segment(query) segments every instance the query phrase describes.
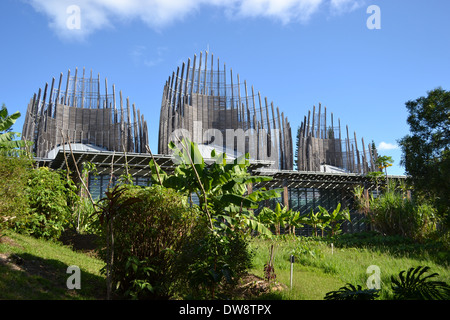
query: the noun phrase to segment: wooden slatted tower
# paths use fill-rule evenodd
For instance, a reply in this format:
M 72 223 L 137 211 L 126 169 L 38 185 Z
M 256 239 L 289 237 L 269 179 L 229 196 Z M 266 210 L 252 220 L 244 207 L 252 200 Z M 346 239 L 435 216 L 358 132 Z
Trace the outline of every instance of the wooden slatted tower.
M 199 52 L 200 56 L 194 55 L 193 60 L 189 59 L 174 71 L 165 83 L 162 100 L 160 118 L 158 153 L 163 154 L 170 154 L 168 143 L 177 139 L 173 136 L 181 133 L 200 145 L 207 145 L 226 151 L 227 155 L 238 156 L 240 151 L 250 154 L 250 159 L 257 160 L 273 161 L 272 167 L 276 169 L 293 170 L 293 150 L 290 123 L 278 107 L 274 108 L 273 102 L 269 104 L 267 98 L 262 99 L 260 92 L 256 92 L 253 87 L 247 86 L 247 82 L 240 80 L 239 74 L 234 77 L 232 69 L 227 70 L 225 64 L 221 65 L 218 58 L 214 58 L 213 54 Z
M 115 85 L 112 85 L 112 91 L 108 92 L 108 83 L 105 77 L 103 93 L 101 87 L 100 75 L 93 77 L 92 70 L 87 77 L 84 67 L 80 76 L 76 67 L 74 75 L 68 70 L 64 88 L 62 88 L 63 74 L 60 74 L 59 81 L 55 87 L 55 78 L 52 79 L 50 89 L 47 82 L 44 89 L 39 88 L 38 92 L 34 94 L 28 105 L 22 132 L 23 139 L 34 142 L 33 150 L 37 158 L 46 158 L 51 150 L 68 142 L 95 146 L 111 151 L 138 153 L 144 153 L 148 144 L 148 133 L 147 124 L 139 110 L 136 117 L 136 107 L 134 103 L 130 106 L 130 102 L 127 96 L 125 106 L 121 90 L 117 98 Z
M 339 118 L 336 125 L 333 113 L 331 113 L 331 118 L 327 118 L 327 111 L 326 107 L 322 111 L 322 105 L 319 103 L 317 112 L 314 105 L 313 110 L 308 112 L 308 117 L 305 116 L 298 130 L 297 141 L 297 167 L 298 171 L 326 171 L 325 166 L 335 167 L 334 171 L 341 169 L 346 172 L 351 173 L 366 174 L 373 171 L 379 171 L 375 164 L 377 157 L 377 150 L 373 148 L 370 144 L 365 147 L 364 138 L 361 139 L 362 151 L 358 147 L 356 132 L 354 132 L 353 139 L 349 134 L 348 126 L 346 126 L 346 136 L 341 135 L 341 124 Z

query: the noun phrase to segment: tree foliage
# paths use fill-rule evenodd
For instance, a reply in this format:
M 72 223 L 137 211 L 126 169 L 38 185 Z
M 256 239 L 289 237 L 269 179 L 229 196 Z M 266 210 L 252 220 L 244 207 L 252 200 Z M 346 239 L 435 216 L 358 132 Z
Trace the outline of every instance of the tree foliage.
M 9 227 L 11 227 L 16 219 L 28 211 L 28 205 L 26 189 L 29 173 L 32 167 L 31 161 L 22 157 L 11 157 L 0 153 L 0 231 Z
M 19 232 L 32 235 L 37 238 L 58 239 L 65 228 L 69 226 L 71 214 L 69 205 L 72 195 L 72 191 L 67 185 L 64 172 L 51 170 L 46 167 L 30 170 L 27 175 L 27 181 L 24 187 L 25 195 L 21 200 L 28 204 L 26 210 L 19 215 L 14 221 L 14 229 Z
M 193 194 L 197 195 L 201 217 L 207 227 L 197 239 L 194 246 L 187 248 L 186 261 L 189 261 L 189 275 L 185 283 L 194 291 L 204 294 L 205 290 L 209 293 L 209 297 L 214 299 L 220 284 L 231 284 L 230 280 L 236 281 L 247 269 L 251 261 L 247 237 L 251 231 L 270 237 L 272 233 L 269 228 L 255 217 L 254 210 L 258 208 L 260 202 L 279 196 L 280 190 L 270 190 L 260 189 L 249 192 L 248 185 L 272 179 L 264 176 L 252 176 L 248 173 L 249 155 L 247 154 L 231 161 L 227 160 L 226 154 L 217 152 L 213 150 L 210 157 L 212 162 L 206 163 L 196 144 L 184 138 L 178 145 L 172 142 L 169 146 L 173 151 L 174 160 L 177 164 L 172 175 L 165 172 L 153 161 L 149 162 L 152 172 L 153 183 L 160 184 L 166 188 L 174 189 L 188 197 Z
M 450 208 L 450 198 L 448 192 L 450 188 L 450 92 L 440 88 L 428 92 L 428 95 L 406 102 L 406 107 L 409 114 L 407 120 L 410 129 L 410 133 L 398 141 L 403 153 L 402 155 L 401 164 L 405 166 L 406 173 L 411 176 L 416 191 L 421 193 L 434 200 L 436 207 L 441 215 L 448 215 Z M 449 219 L 446 220 L 448 225 Z

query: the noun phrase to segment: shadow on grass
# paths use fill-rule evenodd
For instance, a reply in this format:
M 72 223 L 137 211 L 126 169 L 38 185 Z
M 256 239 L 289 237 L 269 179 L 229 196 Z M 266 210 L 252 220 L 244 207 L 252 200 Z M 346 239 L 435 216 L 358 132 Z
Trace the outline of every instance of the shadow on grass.
M 66 284 L 67 280 L 73 273 L 66 273 L 69 266 L 57 260 L 51 259 L 44 259 L 28 253 L 22 254 L 13 254 L 9 255 L 6 261 L 0 262 L 0 299 L 7 300 L 70 300 L 98 300 L 105 299 L 105 279 L 97 275 L 86 272 L 81 269 L 80 281 L 81 285 L 81 289 L 68 289 Z

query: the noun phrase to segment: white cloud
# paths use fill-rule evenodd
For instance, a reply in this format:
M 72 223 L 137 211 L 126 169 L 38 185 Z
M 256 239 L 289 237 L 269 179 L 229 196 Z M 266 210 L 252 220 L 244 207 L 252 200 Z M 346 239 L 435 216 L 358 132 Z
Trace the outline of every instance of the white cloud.
M 350 12 L 355 10 L 359 8 L 365 4 L 366 0 L 330 0 L 330 8 L 332 12 L 340 14 L 341 13 Z
M 61 38 L 77 38 L 82 39 L 94 32 L 106 28 L 113 28 L 124 22 L 136 20 L 141 20 L 151 28 L 157 30 L 197 12 L 206 6 L 217 7 L 223 10 L 229 16 L 237 18 L 246 18 L 250 17 L 275 19 L 285 24 L 293 22 L 306 22 L 323 7 L 328 7 L 333 12 L 350 12 L 359 6 L 362 0 L 25 0 L 34 7 L 36 11 L 45 14 L 49 19 L 49 25 Z M 80 7 L 81 28 L 70 29 L 66 26 L 69 15 L 66 9 L 73 5 Z
M 244 1 L 240 1 L 235 8 L 237 15 L 243 17 L 259 17 L 274 18 L 285 24 L 294 21 L 306 22 L 319 8 L 319 7 L 323 2 L 323 0 L 248 0 Z
M 382 142 L 378 145 L 377 149 L 380 150 L 394 150 L 399 148 L 398 145 L 384 142 Z

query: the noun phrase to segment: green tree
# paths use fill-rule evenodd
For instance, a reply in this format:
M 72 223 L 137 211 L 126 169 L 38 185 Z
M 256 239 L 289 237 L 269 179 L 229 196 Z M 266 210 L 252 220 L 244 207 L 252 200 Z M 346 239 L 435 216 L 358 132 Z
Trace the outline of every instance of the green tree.
M 320 211 L 319 211 L 315 213 L 313 209 L 311 209 L 309 213 L 300 217 L 300 221 L 301 223 L 309 225 L 313 228 L 314 232 L 314 236 L 316 236 L 317 238 L 318 234 L 317 229 L 322 227 L 321 222 Z
M 301 212 L 299 211 L 295 211 L 291 209 L 287 211 L 286 223 L 289 230 L 289 234 L 294 234 L 295 236 L 295 228 L 302 228 L 303 226 L 300 222 Z
M 402 151 L 402 155 L 401 164 L 405 166 L 405 171 L 411 178 L 416 192 L 420 193 L 433 200 L 440 215 L 447 217 L 447 226 L 450 225 L 449 211 L 450 209 L 450 198 L 447 191 L 450 190 L 450 92 L 437 87 L 435 90 L 429 91 L 427 96 L 423 96 L 405 103 L 409 114 L 407 120 L 410 129 L 410 133 L 398 141 Z
M 203 287 L 210 292 L 210 297 L 214 299 L 217 289 L 224 279 L 228 282 L 233 277 L 236 281 L 248 265 L 248 257 L 246 237 L 253 231 L 270 237 L 272 233 L 265 225 L 257 220 L 253 211 L 258 208 L 261 201 L 280 196 L 280 189 L 270 190 L 260 189 L 249 192 L 248 185 L 270 180 L 270 177 L 252 176 L 248 173 L 249 155 L 247 154 L 229 163 L 226 160 L 226 154 L 211 152 L 212 164 L 206 164 L 196 144 L 184 138 L 179 147 L 172 142 L 168 146 L 173 150 L 174 160 L 177 164 L 172 174 L 165 173 L 152 159 L 150 163 L 152 174 L 153 183 L 174 189 L 188 197 L 193 193 L 197 195 L 199 202 L 200 216 L 208 227 L 205 231 L 205 235 L 200 240 L 188 258 L 192 259 L 190 277 L 186 283 L 193 287 Z
M 378 194 L 379 191 L 379 180 L 382 178 L 383 174 L 381 171 L 372 171 L 368 173 L 367 176 L 368 177 L 375 182 L 376 186 L 376 190 Z
M 388 187 L 388 179 L 387 168 L 392 166 L 392 165 L 394 161 L 391 156 L 379 156 L 376 160 L 376 164 L 380 170 L 383 170 L 384 168 L 386 180 L 386 184 Z

